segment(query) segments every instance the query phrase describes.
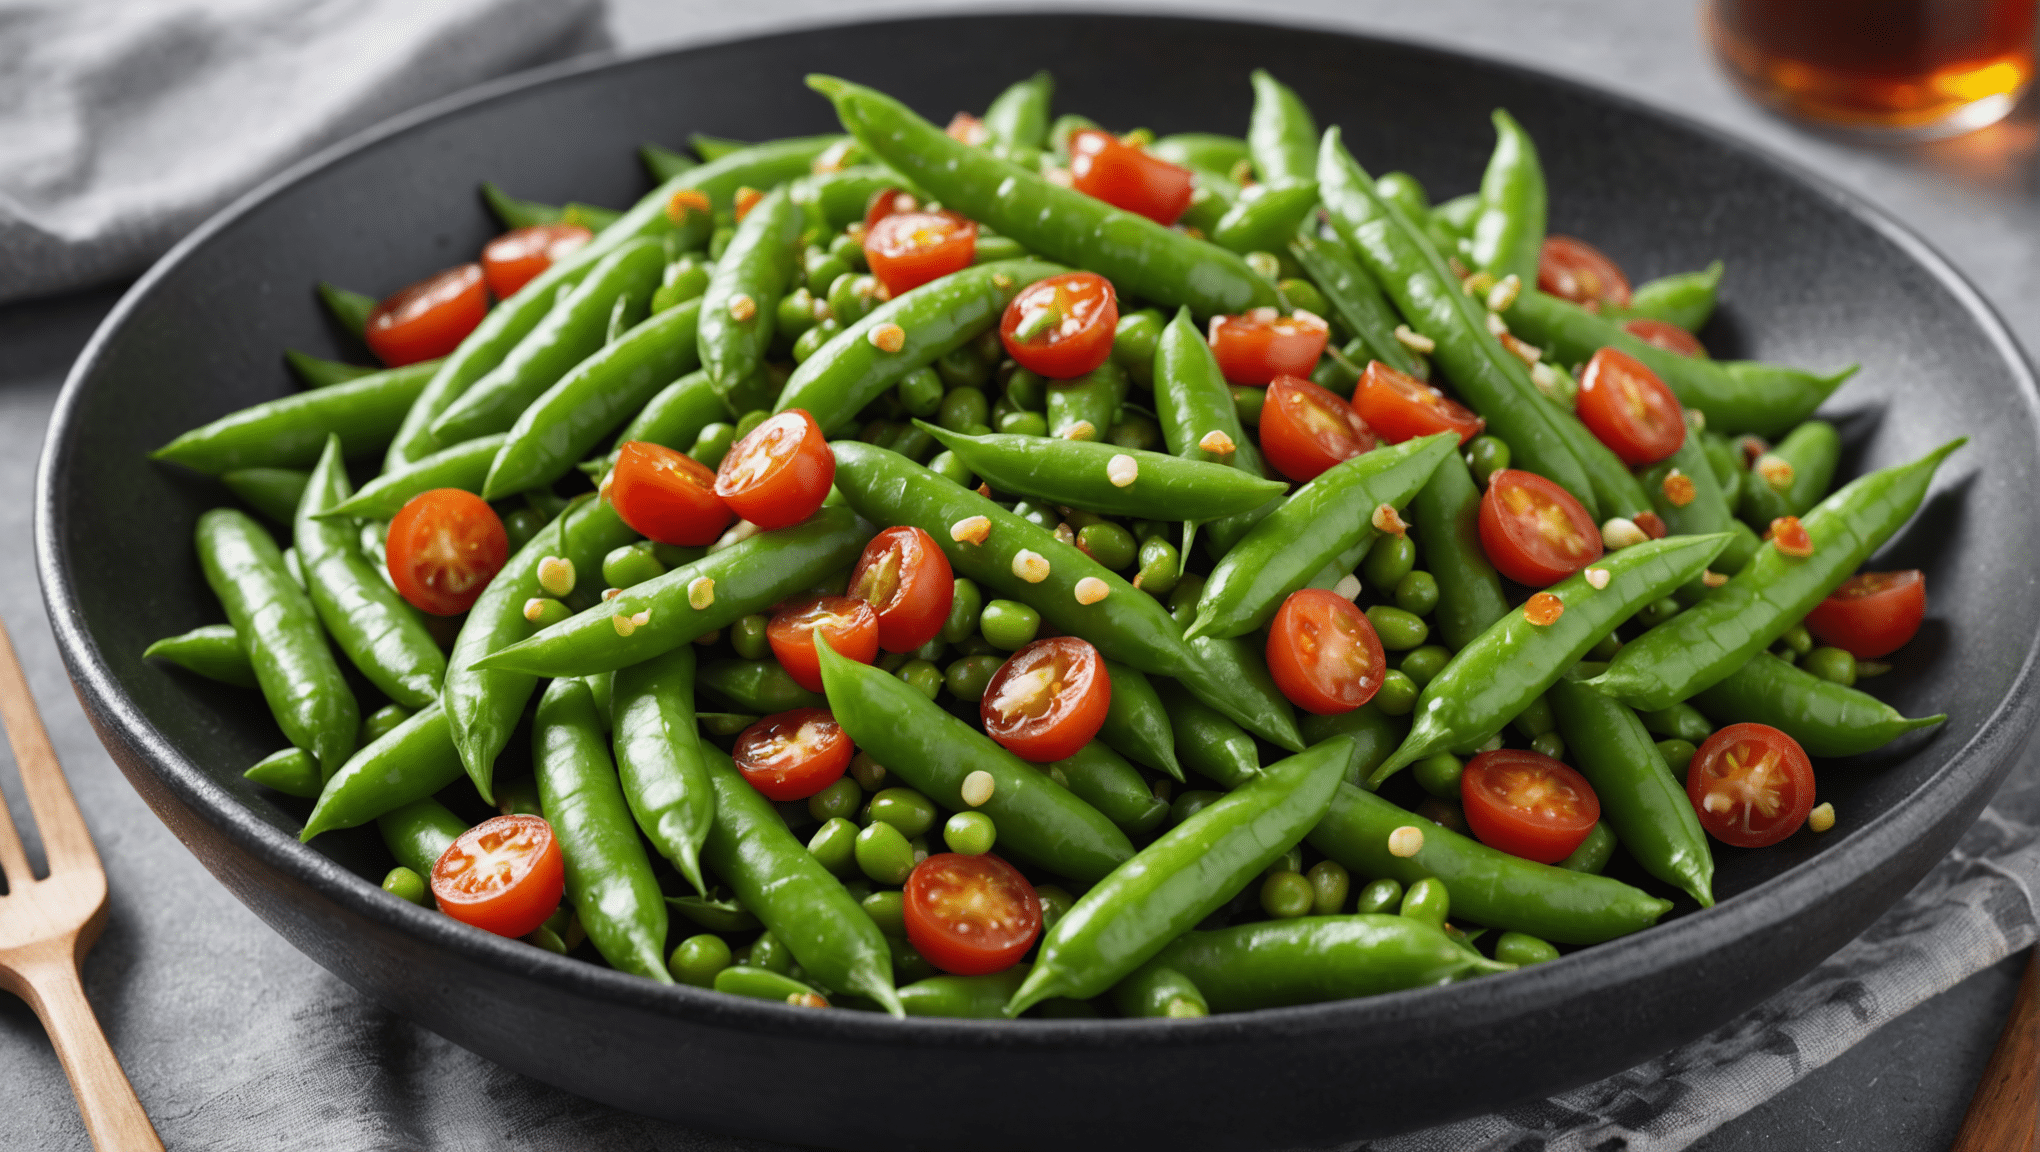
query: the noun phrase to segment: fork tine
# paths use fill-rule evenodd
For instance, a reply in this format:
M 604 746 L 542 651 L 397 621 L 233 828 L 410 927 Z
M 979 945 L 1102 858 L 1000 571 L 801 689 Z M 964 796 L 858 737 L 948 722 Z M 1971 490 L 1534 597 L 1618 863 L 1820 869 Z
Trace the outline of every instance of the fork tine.
M 98 856 L 40 717 L 4 622 L 0 622 L 0 722 L 4 724 L 52 874 L 71 869 L 101 869 Z M 22 854 L 11 824 L 1 838 L 11 838 L 13 855 Z M 30 877 L 24 858 L 19 865 L 24 882 Z M 0 864 L 14 865 L 5 858 L 6 846 L 0 844 Z
M 34 882 L 34 876 L 27 860 L 22 842 L 4 797 L 0 795 L 0 875 L 4 875 L 11 891 L 18 891 L 25 885 Z

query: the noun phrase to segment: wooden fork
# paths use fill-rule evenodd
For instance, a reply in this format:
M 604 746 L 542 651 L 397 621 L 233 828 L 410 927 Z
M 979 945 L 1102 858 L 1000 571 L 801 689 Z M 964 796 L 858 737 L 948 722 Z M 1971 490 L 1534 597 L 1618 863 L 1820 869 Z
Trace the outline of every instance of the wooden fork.
M 24 999 L 42 1021 L 72 1085 L 87 1130 L 98 1152 L 162 1152 L 163 1146 L 110 1047 L 82 990 L 79 965 L 105 924 L 107 888 L 105 873 L 42 723 L 4 623 L 0 625 L 0 713 L 50 868 L 47 879 L 35 880 L 4 799 L 0 797 L 0 866 L 9 890 L 0 900 L 0 987 Z

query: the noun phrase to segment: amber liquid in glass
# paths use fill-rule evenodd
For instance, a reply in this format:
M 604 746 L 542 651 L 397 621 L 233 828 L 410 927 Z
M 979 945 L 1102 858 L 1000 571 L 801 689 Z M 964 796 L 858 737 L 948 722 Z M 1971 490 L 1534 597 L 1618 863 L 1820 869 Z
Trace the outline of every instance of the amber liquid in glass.
M 1933 136 L 1965 131 L 1991 123 L 2011 109 L 2034 70 L 2035 0 L 1710 0 L 1708 26 L 1716 49 L 1734 78 L 1755 98 L 1791 115 L 1839 126 L 1899 136 Z

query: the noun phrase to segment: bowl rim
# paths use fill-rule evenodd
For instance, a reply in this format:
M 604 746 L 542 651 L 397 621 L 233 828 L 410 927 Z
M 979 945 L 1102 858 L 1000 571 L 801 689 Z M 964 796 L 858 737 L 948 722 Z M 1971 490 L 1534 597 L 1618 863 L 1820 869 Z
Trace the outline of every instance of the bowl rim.
M 73 363 L 48 422 L 34 485 L 34 546 L 47 614 L 76 691 L 103 734 L 115 730 L 167 790 L 245 852 L 354 914 L 509 975 L 535 979 L 608 1003 L 751 1032 L 880 1045 L 1108 1050 L 1154 1045 L 1215 1046 L 1252 1033 L 1342 1031 L 1364 1024 L 1417 1026 L 1444 1007 L 1460 1020 L 1495 1018 L 1565 999 L 1573 988 L 1621 984 L 1624 971 L 1665 968 L 1704 951 L 1708 939 L 1737 939 L 1785 923 L 1847 881 L 1868 874 L 1966 801 L 1972 791 L 2016 752 L 2040 715 L 2034 680 L 2040 657 L 2039 626 L 2005 696 L 1942 768 L 1887 810 L 1807 860 L 1712 907 L 1525 969 L 1463 984 L 1190 1020 L 1134 1019 L 986 1021 L 807 1010 L 675 984 L 670 986 L 484 933 L 419 906 L 389 898 L 375 885 L 253 813 L 182 753 L 131 701 L 86 628 L 60 548 L 63 532 L 57 477 L 86 387 L 111 345 L 154 288 L 190 256 L 268 200 L 355 156 L 466 110 L 607 72 L 848 27 L 899 27 L 1072 16 L 1066 9 L 998 6 L 996 10 L 821 21 L 625 53 L 598 52 L 475 85 L 387 119 L 286 168 L 232 201 L 176 244 L 129 287 Z M 1889 241 L 1950 294 L 2009 370 L 2020 399 L 2040 425 L 2040 386 L 2018 341 L 1986 298 L 1929 243 L 1886 212 L 1790 159 L 1712 125 L 1582 81 L 1435 43 L 1362 32 L 1314 21 L 1138 12 L 1109 7 L 1081 14 L 1084 19 L 1308 31 L 1454 67 L 1486 70 L 1520 83 L 1553 87 L 1674 131 L 1697 135 L 1755 165 L 1773 169 Z

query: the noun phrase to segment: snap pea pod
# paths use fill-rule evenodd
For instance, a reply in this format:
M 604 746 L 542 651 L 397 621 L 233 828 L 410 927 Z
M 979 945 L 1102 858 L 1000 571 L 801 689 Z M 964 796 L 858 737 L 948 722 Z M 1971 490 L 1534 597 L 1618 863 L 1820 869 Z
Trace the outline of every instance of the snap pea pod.
M 564 678 L 553 681 L 541 698 L 533 727 L 534 767 L 545 817 L 552 827 L 565 865 L 566 893 L 596 948 L 610 966 L 664 983 L 672 983 L 663 955 L 669 914 L 623 793 L 593 693 L 582 679 Z
M 1050 437 L 1062 439 L 1102 440 L 1110 429 L 1119 419 L 1128 383 L 1127 373 L 1118 365 L 1109 360 L 1092 371 L 1074 379 L 1048 382 L 1045 408 Z
M 1259 754 L 1252 736 L 1231 720 L 1203 703 L 1180 685 L 1164 682 L 1155 686 L 1166 706 L 1179 759 L 1184 767 L 1228 789 L 1238 786 L 1260 773 Z
M 786 291 L 796 261 L 802 214 L 783 186 L 764 195 L 744 217 L 712 273 L 700 307 L 700 359 L 719 391 L 726 394 L 754 374 L 772 337 L 779 299 Z
M 1198 236 L 1208 237 L 1226 213 L 1237 200 L 1241 192 L 1240 186 L 1226 175 L 1214 170 L 1193 166 L 1188 168 L 1192 183 L 1192 192 L 1189 205 L 1178 219 L 1177 226 Z
M 1723 263 L 1717 259 L 1704 270 L 1669 275 L 1636 285 L 1627 308 L 1603 311 L 1618 322 L 1633 318 L 1655 319 L 1695 333 L 1703 327 L 1715 308 L 1719 283 L 1723 273 Z
M 656 656 L 767 608 L 853 563 L 874 530 L 848 508 L 826 506 L 800 525 L 760 533 L 740 543 L 622 591 L 620 595 L 474 662 L 474 668 L 520 672 L 540 676 L 578 676 L 613 670 Z
M 1540 253 L 1546 228 L 1547 196 L 1545 180 L 1535 145 L 1519 123 L 1503 109 L 1491 113 L 1498 141 L 1480 183 L 1480 212 L 1475 216 L 1471 237 L 1473 265 L 1499 278 L 1515 274 L 1525 288 L 1536 283 Z
M 935 802 L 955 812 L 971 808 L 962 799 L 963 781 L 974 771 L 987 771 L 995 782 L 991 798 L 975 808 L 991 817 L 997 826 L 999 850 L 1075 880 L 1095 884 L 1134 854 L 1128 837 L 1101 812 L 892 675 L 838 655 L 818 636 L 816 645 L 830 708 L 839 726 L 864 751 Z
M 1239 163 L 1251 159 L 1251 147 L 1243 138 L 1209 133 L 1179 133 L 1158 138 L 1147 150 L 1154 155 L 1177 165 L 1223 174 L 1231 172 Z
M 403 806 L 377 818 L 378 829 L 387 848 L 400 865 L 409 868 L 429 883 L 437 861 L 471 825 L 438 801 L 427 798 Z
M 1256 922 L 1214 931 L 1189 932 L 1162 951 L 1155 961 L 1183 974 L 1201 992 L 1214 1013 L 1235 1012 L 1345 999 L 1440 984 L 1474 975 L 1511 970 L 1515 965 L 1486 959 L 1423 920 L 1388 914 L 1351 914 Z
M 1210 1009 L 1203 995 L 1185 975 L 1157 961 L 1148 961 L 1112 988 L 1113 1002 L 1123 1016 L 1130 1018 L 1193 1018 L 1209 1015 Z
M 308 471 L 296 469 L 259 467 L 229 471 L 220 475 L 221 482 L 241 500 L 272 520 L 287 525 L 291 523 L 310 475 Z
M 276 791 L 303 799 L 315 799 L 323 789 L 323 782 L 316 760 L 308 753 L 296 747 L 287 747 L 262 759 L 242 773 L 245 778 Z
M 380 303 L 377 298 L 342 288 L 327 282 L 317 284 L 317 293 L 334 321 L 345 331 L 358 341 L 363 338 L 369 316 Z
M 803 208 L 811 224 L 818 221 L 831 232 L 840 231 L 853 222 L 862 221 L 873 197 L 885 188 L 902 186 L 904 180 L 889 169 L 879 165 L 859 164 L 833 172 L 812 174 L 794 181 L 789 187 L 789 193 Z
M 440 488 L 455 488 L 480 494 L 491 463 L 508 435 L 502 433 L 476 438 L 422 457 L 398 469 L 378 475 L 345 500 L 318 514 L 321 519 L 357 518 L 386 519 L 393 517 L 411 498 L 423 492 Z
M 1691 894 L 1702 907 L 1711 907 L 1712 854 L 1683 780 L 1672 775 L 1649 733 L 1631 709 L 1563 676 L 1546 692 L 1572 764 L 1591 784 L 1600 803 L 1601 819 L 1635 860 L 1651 875 Z
M 339 434 L 345 455 L 356 456 L 371 452 L 388 442 L 440 362 L 430 361 L 375 373 L 332 386 L 290 395 L 237 411 L 181 435 L 150 455 L 153 460 L 167 460 L 211 475 L 257 467 L 308 468 L 317 461 L 329 434 Z
M 1111 355 L 1112 361 L 1125 371 L 1129 380 L 1142 389 L 1153 390 L 1152 377 L 1157 346 L 1166 321 L 1158 309 L 1146 308 L 1121 315 L 1116 325 Z
M 633 817 L 657 849 L 703 897 L 708 891 L 700 870 L 699 852 L 714 818 L 713 791 L 702 760 L 701 741 L 694 705 L 694 651 L 689 644 L 660 656 L 616 671 L 613 685 L 612 708 L 616 771 Z
M 1456 452 L 1443 459 L 1412 501 L 1413 518 L 1426 569 L 1436 581 L 1439 599 L 1432 619 L 1443 642 L 1456 651 L 1465 647 L 1508 612 L 1509 606 L 1497 573 L 1487 558 L 1479 533 L 1479 508 L 1481 495 L 1463 458 Z
M 446 670 L 446 658 L 420 617 L 358 549 L 360 535 L 348 521 L 320 520 L 319 513 L 342 502 L 351 491 L 337 435 L 330 438 L 297 512 L 293 535 L 309 597 L 326 629 L 353 665 L 392 701 L 414 711 L 435 701 Z
M 1638 714 L 1639 719 L 1647 731 L 1662 737 L 1681 739 L 1696 745 L 1703 743 L 1712 733 L 1713 727 L 1701 713 L 1691 705 L 1682 702 L 1663 709 Z
M 654 143 L 645 143 L 639 147 L 639 156 L 646 169 L 654 180 L 662 182 L 671 180 L 700 166 L 700 161 Z
M 1046 256 L 1106 276 L 1124 293 L 1159 304 L 1191 307 L 1198 315 L 1233 314 L 1276 302 L 1272 284 L 1256 275 L 1240 256 L 1115 207 L 952 138 L 887 95 L 830 76 L 809 76 L 809 85 L 832 99 L 843 123 L 867 148 L 945 205 Z
M 1306 715 L 1300 726 L 1304 738 L 1311 746 L 1342 734 L 1354 740 L 1356 746 L 1345 782 L 1359 786 L 1371 771 L 1397 748 L 1405 737 L 1408 725 L 1401 719 L 1384 715 L 1372 703 L 1348 712 L 1331 715 Z
M 1705 454 L 1712 467 L 1726 503 L 1732 510 L 1739 502 L 1741 488 L 1746 475 L 1745 467 L 1741 452 L 1726 437 L 1711 431 L 1703 431 L 1698 434 Z
M 1113 661 L 1106 661 L 1105 666 L 1111 685 L 1111 698 L 1106 718 L 1098 733 L 1098 739 L 1122 755 L 1161 771 L 1181 782 L 1183 777 L 1175 752 L 1175 742 L 1168 715 L 1154 686 L 1141 671 Z
M 1802 558 L 1784 555 L 1772 540 L 1763 544 L 1749 564 L 1704 600 L 1627 644 L 1589 686 L 1645 711 L 1666 707 L 1719 682 L 1779 637 L 1845 580 L 1917 510 L 1941 461 L 1967 440 L 1963 437 L 1941 446 L 1917 461 L 1863 476 L 1817 505 L 1802 521 L 1814 553 Z
M 1187 641 L 1194 659 L 1176 678 L 1201 700 L 1260 737 L 1292 752 L 1302 751 L 1306 745 L 1299 735 L 1292 706 L 1276 685 L 1265 661 L 1265 645 L 1251 638 L 1226 638 L 1206 636 Z
M 906 1015 L 974 1019 L 1001 1019 L 1004 1005 L 1023 980 L 1030 966 L 1022 963 L 994 973 L 969 976 L 942 974 L 899 986 L 898 997 Z
M 286 349 L 284 355 L 293 372 L 310 388 L 319 388 L 341 383 L 375 373 L 376 368 L 317 358 L 293 349 Z
M 1255 477 L 1231 467 L 1099 442 L 1007 434 L 963 435 L 918 420 L 914 422 L 996 490 L 1106 515 L 1145 519 L 1209 520 L 1246 512 L 1286 492 L 1284 483 Z
M 1652 926 L 1673 904 L 1613 879 L 1536 863 L 1488 847 L 1405 810 L 1359 787 L 1340 785 L 1327 815 L 1306 838 L 1311 845 L 1358 876 L 1393 879 L 1407 885 L 1432 876 L 1446 884 L 1453 914 L 1491 928 L 1528 933 L 1549 941 L 1579 945 L 1598 943 Z M 1417 854 L 1403 858 L 1388 851 L 1389 835 L 1403 826 L 1414 826 L 1424 834 Z
M 1084 893 L 1042 938 L 1034 968 L 1006 1008 L 1010 1017 L 1053 995 L 1087 999 L 1105 991 L 1218 908 L 1299 841 L 1325 814 L 1352 752 L 1351 740 L 1338 738 L 1269 766 L 1163 835 Z
M 696 371 L 680 377 L 655 394 L 616 438 L 615 449 L 633 440 L 655 443 L 683 452 L 693 446 L 702 429 L 715 422 L 743 414 L 730 411 L 723 398 L 714 388 L 705 371 Z M 750 385 L 741 390 L 740 402 L 744 403 L 746 411 L 763 406 L 768 399 L 759 385 Z
M 1699 433 L 1689 430 L 1679 449 L 1668 459 L 1643 471 L 1639 477 L 1655 509 L 1672 535 L 1693 535 L 1727 531 L 1734 536 L 1729 545 L 1717 559 L 1718 570 L 1728 575 L 1740 570 L 1756 550 L 1759 541 L 1749 527 L 1735 518 L 1718 482 Z M 1668 485 L 1675 471 L 1691 482 L 1690 494 L 1678 485 Z M 1682 599 L 1696 600 L 1707 591 L 1702 585 L 1694 595 L 1682 595 Z M 1687 501 L 1681 505 L 1671 498 L 1676 490 Z
M 1705 536 L 1669 537 L 1640 544 L 1606 555 L 1592 566 L 1544 590 L 1562 604 L 1561 616 L 1547 624 L 1533 624 L 1524 612 L 1510 612 L 1464 648 L 1424 687 L 1414 711 L 1411 731 L 1400 748 L 1368 778 L 1373 789 L 1409 763 L 1439 752 L 1469 753 L 1496 735 L 1598 642 L 1637 611 L 1698 575 L 1729 541 L 1728 533 Z M 1588 572 L 1606 573 L 1605 587 L 1597 589 L 1589 581 Z
M 1393 333 L 1400 321 L 1376 279 L 1339 242 L 1318 237 L 1309 218 L 1290 241 L 1288 249 L 1330 302 L 1335 314 L 1364 346 L 1364 354 L 1408 375 L 1424 378 L 1428 371 Z
M 1438 203 L 1431 209 L 1430 216 L 1435 229 L 1441 229 L 1450 236 L 1462 240 L 1470 238 L 1474 225 L 1483 204 L 1478 191 L 1461 195 Z
M 313 602 L 288 572 L 269 532 L 244 513 L 227 508 L 205 512 L 196 524 L 197 550 L 204 575 L 245 647 L 253 673 L 280 728 L 291 743 L 312 753 L 329 779 L 353 750 L 360 716 L 355 698 L 332 654 Z
M 1246 140 L 1255 169 L 1261 181 L 1275 187 L 1305 183 L 1315 180 L 1318 131 L 1310 112 L 1294 91 L 1272 77 L 1265 69 L 1255 69 L 1250 76 L 1254 99 Z
M 1722 724 L 1753 722 L 1775 727 L 1797 741 L 1809 755 L 1820 757 L 1854 756 L 1876 750 L 1904 733 L 1944 723 L 1945 714 L 1909 719 L 1887 704 L 1856 689 L 1820 678 L 1767 652 L 1759 652 L 1729 676 L 1694 695 L 1693 701 L 1705 715 Z
M 1751 466 L 1738 511 L 1750 526 L 1767 526 L 1778 517 L 1803 515 L 1826 495 L 1839 462 L 1841 446 L 1839 433 L 1831 423 L 1819 420 L 1806 420 Z
M 1578 848 L 1557 864 L 1559 868 L 1570 871 L 1598 875 L 1604 872 L 1619 843 L 1608 822 L 1604 819 L 1596 822 Z
M 539 202 L 519 199 L 511 196 L 493 183 L 485 181 L 479 186 L 482 196 L 492 212 L 506 229 L 515 229 L 561 222 L 564 213 L 560 207 Z
M 443 708 L 435 704 L 422 709 L 355 754 L 329 778 L 299 836 L 306 842 L 325 832 L 359 826 L 398 807 L 433 795 L 461 777 L 461 764 Z
M 777 411 L 799 408 L 808 411 L 825 431 L 836 435 L 848 429 L 859 412 L 908 374 L 959 348 L 996 324 L 1014 295 L 1033 282 L 1067 271 L 1063 266 L 1030 259 L 975 265 L 923 285 L 883 303 L 860 320 L 844 328 L 794 370 L 776 404 Z M 897 326 L 905 336 L 897 351 L 887 352 L 873 338 L 886 326 Z
M 1157 342 L 1153 372 L 1155 410 L 1168 451 L 1186 459 L 1224 463 L 1256 480 L 1267 476 L 1255 438 L 1248 436 L 1211 348 L 1184 308 L 1165 326 Z M 1281 505 L 1280 499 L 1272 499 L 1251 510 L 1207 525 L 1203 528 L 1208 547 L 1221 556 L 1264 517 Z M 1234 447 L 1231 452 L 1213 453 L 1202 446 L 1206 437 L 1216 432 Z
M 777 660 L 744 661 L 740 660 L 722 660 L 701 667 L 698 677 L 699 686 L 746 712 L 765 715 L 801 708 L 826 706 L 825 698 L 800 686 Z
M 214 624 L 199 627 L 188 632 L 156 641 L 143 651 L 144 659 L 161 657 L 203 677 L 244 688 L 255 688 L 259 686 L 247 651 L 232 624 Z
M 997 144 L 1037 150 L 1044 148 L 1048 143 L 1049 109 L 1054 89 L 1053 77 L 1045 69 L 1009 86 L 989 105 L 983 118 L 984 127 Z
M 1729 434 L 1746 432 L 1775 437 L 1804 420 L 1844 381 L 1856 371 L 1855 366 L 1824 376 L 1807 371 L 1751 361 L 1721 361 L 1689 357 L 1650 344 L 1624 330 L 1619 323 L 1525 286 L 1503 317 L 1519 336 L 1549 350 L 1561 363 L 1586 363 L 1601 347 L 1613 347 L 1630 355 L 1649 367 L 1684 405 L 1702 411 L 1709 429 Z
M 1372 519 L 1378 505 L 1405 506 L 1458 443 L 1455 433 L 1438 433 L 1368 452 L 1338 463 L 1301 488 L 1253 529 L 1215 565 L 1198 602 L 1198 614 L 1184 635 L 1238 636 L 1267 623 L 1287 596 L 1301 588 L 1330 561 L 1376 534 Z
M 1274 253 L 1282 251 L 1305 222 L 1312 218 L 1318 203 L 1317 187 L 1314 180 L 1269 188 L 1253 198 L 1242 195 L 1216 223 L 1212 232 L 1212 240 L 1223 247 L 1242 254 L 1256 251 Z
M 1168 815 L 1169 805 L 1157 797 L 1137 771 L 1115 751 L 1101 741 L 1092 741 L 1069 758 L 1053 763 L 1052 768 L 1061 772 L 1070 791 L 1103 814 L 1130 837 L 1145 834 L 1159 825 Z

